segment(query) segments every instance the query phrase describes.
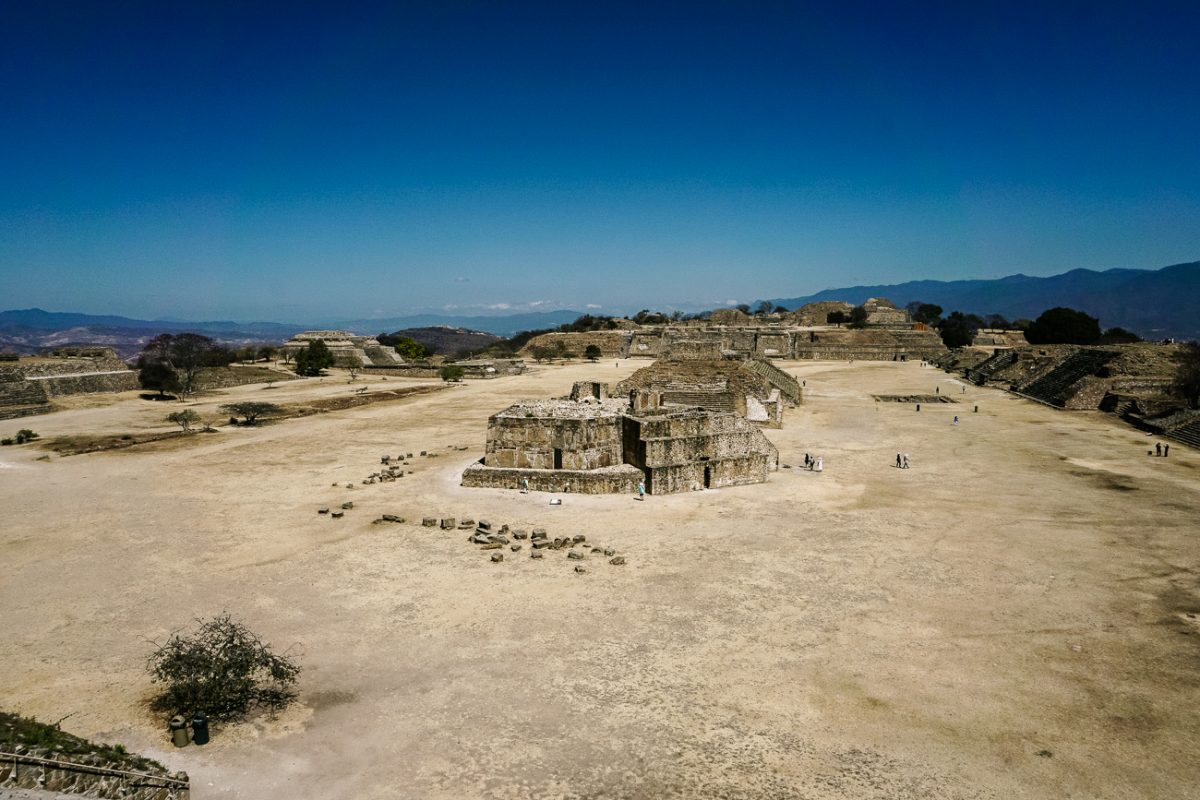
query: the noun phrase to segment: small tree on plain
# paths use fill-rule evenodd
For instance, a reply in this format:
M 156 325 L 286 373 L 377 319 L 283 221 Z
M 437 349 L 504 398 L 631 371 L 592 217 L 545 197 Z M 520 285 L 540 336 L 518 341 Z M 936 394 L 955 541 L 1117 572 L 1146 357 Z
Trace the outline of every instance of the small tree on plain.
M 587 359 L 593 362 L 598 361 L 602 354 L 601 348 L 597 345 L 593 344 L 588 344 L 585 349 L 584 354 Z
M 192 425 L 200 421 L 200 417 L 198 413 L 190 409 L 186 409 L 181 411 L 174 412 L 166 416 L 166 421 L 174 423 L 180 426 L 183 433 L 190 433 Z
M 853 307 L 847 319 L 848 323 L 848 327 L 861 329 L 866 327 L 866 321 L 868 317 L 868 313 L 863 305 Z
M 242 417 L 245 425 L 251 426 L 257 424 L 260 418 L 275 416 L 283 412 L 282 408 L 276 404 L 264 402 L 239 402 L 221 405 L 219 409 L 237 417 Z
M 277 654 L 255 634 L 227 613 L 208 620 L 196 619 L 197 630 L 185 634 L 175 633 L 162 645 L 155 643 L 156 649 L 147 658 L 147 668 L 154 682 L 162 685 L 162 691 L 152 702 L 154 708 L 165 713 L 189 715 L 201 711 L 216 720 L 237 720 L 259 706 L 273 712 L 284 708 L 298 696 L 294 688 L 301 669 L 293 657 Z
M 531 353 L 535 360 L 539 363 L 550 360 L 554 355 L 554 351 L 550 348 L 542 345 L 538 345 L 531 348 Z
M 452 364 L 448 364 L 441 367 L 440 372 L 441 379 L 446 382 L 454 382 L 461 381 L 465 373 L 464 367 Z

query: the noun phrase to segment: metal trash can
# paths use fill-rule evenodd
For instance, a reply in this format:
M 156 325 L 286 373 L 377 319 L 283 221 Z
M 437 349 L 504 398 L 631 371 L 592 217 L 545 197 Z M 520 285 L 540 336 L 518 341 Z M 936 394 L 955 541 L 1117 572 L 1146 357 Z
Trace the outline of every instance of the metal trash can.
M 207 717 L 203 712 L 196 712 L 191 722 L 192 726 L 192 741 L 198 745 L 203 745 L 208 743 L 210 738 Z
M 186 719 L 181 715 L 176 715 L 169 720 L 169 727 L 172 743 L 177 747 L 182 747 L 188 745 L 189 739 Z

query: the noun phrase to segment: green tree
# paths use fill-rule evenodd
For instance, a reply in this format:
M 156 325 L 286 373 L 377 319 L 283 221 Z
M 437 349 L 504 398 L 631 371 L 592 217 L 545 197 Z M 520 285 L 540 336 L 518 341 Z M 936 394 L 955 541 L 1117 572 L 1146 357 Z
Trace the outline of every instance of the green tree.
M 409 337 L 396 333 L 392 334 L 380 334 L 377 338 L 382 344 L 393 347 L 401 358 L 408 360 L 421 360 L 426 358 L 431 354 L 427 346 Z
M 200 417 L 198 413 L 190 409 L 170 413 L 165 420 L 179 425 L 183 433 L 190 433 L 192 424 L 200 421 Z
M 773 306 L 769 301 L 763 300 L 757 304 L 754 310 L 754 316 L 764 316 L 772 312 Z
M 941 306 L 920 301 L 914 301 L 907 304 L 906 309 L 913 321 L 930 325 L 936 325 L 940 320 L 943 310 Z
M 848 321 L 848 317 L 846 313 L 840 310 L 835 310 L 827 313 L 827 324 L 842 325 Z
M 174 633 L 148 656 L 147 667 L 154 683 L 162 684 L 162 690 L 151 703 L 155 709 L 170 714 L 180 713 L 188 716 L 201 711 L 214 720 L 238 720 L 259 706 L 274 711 L 284 708 L 298 697 L 294 687 L 301 670 L 296 660 L 286 653 L 279 655 L 243 624 L 226 614 L 207 620 L 196 620 L 197 628 L 188 634 Z
M 868 313 L 863 305 L 857 305 L 851 311 L 847 319 L 848 323 L 848 327 L 860 329 L 865 327 Z
M 176 393 L 182 389 L 176 372 L 167 361 L 149 360 L 144 362 L 139 359 L 138 381 L 143 389 L 158 391 L 160 397 L 165 397 L 167 392 Z
M 260 418 L 279 415 L 284 411 L 281 407 L 272 403 L 247 401 L 221 405 L 219 409 L 236 417 L 244 417 L 244 424 L 250 426 L 257 424 Z
M 944 344 L 950 348 L 958 348 L 970 345 L 977 331 L 982 325 L 982 320 L 977 316 L 955 311 L 939 322 L 937 326 Z
M 593 362 L 598 361 L 602 354 L 601 348 L 593 343 L 586 346 L 584 353 L 585 358 Z
M 446 382 L 456 382 L 461 381 L 465 373 L 464 367 L 453 364 L 446 364 L 440 368 L 439 374 L 442 380 Z
M 311 377 L 320 375 L 323 370 L 334 365 L 334 357 L 322 339 L 315 339 L 299 351 L 295 357 L 295 370 L 298 375 Z
M 535 345 L 530 350 L 531 354 L 537 363 L 551 360 L 554 355 L 554 351 L 549 347 L 542 345 Z
M 1101 334 L 1098 320 L 1084 312 L 1064 307 L 1056 307 L 1043 312 L 1029 327 L 1025 334 L 1028 341 L 1032 344 L 1070 344 L 1085 345 L 1094 344 L 1099 341 Z

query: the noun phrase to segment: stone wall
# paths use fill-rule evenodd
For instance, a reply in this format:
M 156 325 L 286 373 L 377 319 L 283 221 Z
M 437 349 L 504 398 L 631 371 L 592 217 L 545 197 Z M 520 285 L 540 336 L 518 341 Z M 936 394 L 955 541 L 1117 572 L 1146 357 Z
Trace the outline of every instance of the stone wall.
M 780 391 L 765 377 L 741 362 L 725 360 L 661 360 L 639 370 L 617 385 L 614 390 L 617 395 L 628 395 L 631 391 L 651 389 L 661 393 L 662 401 L 669 404 L 702 408 L 715 411 L 734 411 L 766 427 L 781 427 L 783 422 L 783 399 Z
M 0 794 L 6 789 L 28 789 L 79 795 L 94 798 L 121 798 L 125 800 L 188 800 L 190 793 L 189 777 L 184 773 L 153 773 L 127 771 L 122 764 L 106 761 L 98 756 L 78 756 L 64 757 L 43 748 L 26 748 L 18 746 L 15 752 L 0 752 Z
M 553 346 L 554 342 L 563 341 L 576 356 L 581 356 L 591 338 L 601 335 L 610 336 L 610 344 L 602 349 L 606 356 L 617 355 L 624 357 L 710 360 L 724 358 L 737 359 L 928 360 L 947 352 L 940 336 L 934 331 L 913 329 L 910 325 L 860 329 L 826 327 L 814 330 L 798 330 L 795 326 L 778 324 L 749 327 L 698 326 L 693 323 L 621 332 L 545 334 L 530 341 L 524 353 L 536 344 Z M 615 342 L 620 337 L 628 337 L 618 354 Z
M 491 467 L 531 469 L 589 470 L 622 464 L 622 418 L 615 413 L 571 418 L 543 412 L 535 408 L 518 405 L 491 417 L 488 422 L 485 465 Z
M 0 420 L 51 412 L 54 408 L 50 401 L 53 397 L 76 394 L 125 391 L 138 389 L 137 374 L 126 366 L 110 348 L 75 349 L 64 349 L 61 355 L 23 359 L 14 365 L 0 368 Z
M 644 478 L 643 472 L 635 467 L 624 464 L 587 471 L 527 469 L 490 467 L 482 463 L 472 465 L 465 470 L 462 477 L 462 485 L 466 487 L 514 489 L 524 488 L 523 481 L 527 481 L 531 491 L 582 493 L 586 494 L 635 493 L 638 485 Z
M 627 356 L 630 340 L 634 332 L 625 330 L 611 330 L 609 331 L 575 332 L 571 333 L 553 332 L 539 335 L 529 340 L 520 352 L 523 357 L 531 358 L 535 347 L 547 347 L 554 349 L 560 341 L 578 358 L 584 357 L 586 349 L 590 344 L 600 348 L 601 358 L 621 358 Z

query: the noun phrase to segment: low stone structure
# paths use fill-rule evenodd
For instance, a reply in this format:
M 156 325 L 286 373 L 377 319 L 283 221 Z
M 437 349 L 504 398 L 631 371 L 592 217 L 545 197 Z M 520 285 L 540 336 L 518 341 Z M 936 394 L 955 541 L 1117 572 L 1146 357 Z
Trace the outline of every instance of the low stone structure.
M 804 305 L 792 312 L 791 317 L 792 321 L 799 325 L 809 327 L 823 327 L 829 324 L 828 317 L 832 312 L 839 312 L 847 316 L 853 309 L 853 304 L 843 301 L 820 301 Z
M 996 329 L 979 329 L 972 340 L 972 347 L 1005 348 L 1028 347 L 1029 343 L 1025 338 L 1024 332 L 1020 330 Z
M 337 365 L 355 364 L 359 366 L 387 366 L 404 364 L 403 360 L 392 347 L 383 345 L 375 337 L 361 336 L 346 331 L 330 330 L 315 330 L 298 333 L 280 347 L 281 353 L 287 358 L 294 358 L 297 353 L 316 340 L 322 340 L 333 356 Z
M 73 347 L 53 350 L 42 356 L 20 359 L 15 365 L 0 367 L 0 420 L 51 412 L 54 408 L 51 402 L 54 397 L 78 394 L 129 391 L 139 388 L 137 373 L 129 368 L 111 348 L 95 347 Z
M 893 303 L 885 298 L 870 298 L 861 305 L 867 313 L 866 325 L 870 327 L 894 327 L 905 328 L 911 326 L 911 321 L 906 310 L 897 308 Z
M 472 360 L 452 362 L 457 366 L 462 367 L 464 371 L 463 377 L 469 379 L 488 379 L 510 375 L 519 375 L 524 373 L 526 369 L 525 361 L 521 359 L 476 359 Z M 371 365 L 363 368 L 368 374 L 418 378 L 436 378 L 440 376 L 441 364 L 427 361 L 384 365 Z
M 693 323 L 643 327 L 633 330 L 603 332 L 607 345 L 601 350 L 605 357 L 655 358 L 711 360 L 718 359 L 746 360 L 752 359 L 905 360 L 928 360 L 946 353 L 947 349 L 938 334 L 923 326 L 885 322 L 865 329 L 801 326 L 792 322 L 765 322 L 760 320 L 748 325 L 729 326 Z M 563 342 L 572 353 L 581 356 L 586 346 L 584 337 L 594 337 L 598 334 L 554 333 L 534 337 L 521 352 L 529 355 L 536 346 L 552 346 L 554 342 Z M 876 307 L 876 320 L 894 319 L 904 311 Z
M 634 391 L 630 400 L 608 398 L 604 384 L 585 384 L 574 387 L 571 399 L 518 403 L 489 418 L 485 458 L 464 470 L 462 485 L 472 487 L 511 488 L 582 493 L 632 493 L 641 481 L 650 494 L 660 494 L 761 482 L 778 466 L 778 451 L 755 426 L 737 413 L 691 408 L 665 403 L 662 393 L 651 390 Z

